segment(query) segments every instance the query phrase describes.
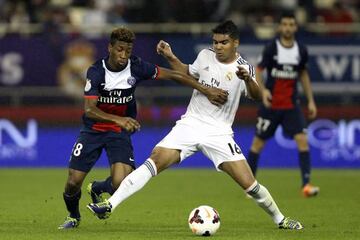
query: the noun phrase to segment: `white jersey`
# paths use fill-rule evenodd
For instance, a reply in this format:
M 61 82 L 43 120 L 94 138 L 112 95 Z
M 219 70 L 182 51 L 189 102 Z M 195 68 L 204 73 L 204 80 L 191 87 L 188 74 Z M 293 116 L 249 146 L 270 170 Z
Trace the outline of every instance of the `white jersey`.
M 228 101 L 223 105 L 219 107 L 214 105 L 208 100 L 206 96 L 201 93 L 197 90 L 194 90 L 186 112 L 182 117 L 181 122 L 205 127 L 207 131 L 213 131 L 220 135 L 223 134 L 233 134 L 232 125 L 237 111 L 241 96 L 247 96 L 247 90 L 244 80 L 238 78 L 236 74 L 237 68 L 240 65 L 249 71 L 250 75 L 255 82 L 255 71 L 253 67 L 239 55 L 239 56 L 233 63 L 226 64 L 219 62 L 216 58 L 215 52 L 211 49 L 203 49 L 198 55 L 194 63 L 189 65 L 189 73 L 196 78 L 197 78 L 200 83 L 206 86 L 216 87 L 228 91 Z

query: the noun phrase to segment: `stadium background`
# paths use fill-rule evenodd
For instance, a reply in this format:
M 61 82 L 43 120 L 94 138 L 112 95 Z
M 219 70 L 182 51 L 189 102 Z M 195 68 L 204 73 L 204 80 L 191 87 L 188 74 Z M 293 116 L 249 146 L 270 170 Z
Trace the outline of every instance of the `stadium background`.
M 168 66 L 164 60 L 155 53 L 155 46 L 161 38 L 171 43 L 174 52 L 186 63 L 191 63 L 199 50 L 211 44 L 210 29 L 219 21 L 230 18 L 236 22 L 241 30 L 239 52 L 254 64 L 265 43 L 275 35 L 276 19 L 283 10 L 294 10 L 300 26 L 297 38 L 308 46 L 310 56 L 309 69 L 319 114 L 317 119 L 309 124 L 309 137 L 314 168 L 360 168 L 360 35 L 359 12 L 360 2 L 355 0 L 297 1 L 274 0 L 270 1 L 198 0 L 147 1 L 143 0 L 112 0 L 100 1 L 68 0 L 64 1 L 48 0 L 14 1 L 0 0 L 0 167 L 66 167 L 72 146 L 78 134 L 83 107 L 82 92 L 87 67 L 96 59 L 106 55 L 108 36 L 113 28 L 122 24 L 127 25 L 136 32 L 137 38 L 133 53 L 148 61 L 164 66 Z M 133 135 L 136 161 L 138 165 L 144 161 L 155 144 L 169 131 L 176 120 L 184 113 L 191 94 L 191 89 L 164 81 L 155 83 L 143 84 L 137 89 L 139 119 L 142 125 L 141 131 Z M 297 155 L 294 143 L 283 137 L 280 129 L 275 138 L 268 143 L 262 155 L 260 166 L 276 168 L 297 167 Z M 236 139 L 243 151 L 247 153 L 254 131 L 256 120 L 256 104 L 249 101 L 242 101 L 234 125 Z M 208 167 L 212 164 L 200 153 L 185 161 L 181 167 Z M 107 167 L 106 159 L 102 157 L 97 166 Z

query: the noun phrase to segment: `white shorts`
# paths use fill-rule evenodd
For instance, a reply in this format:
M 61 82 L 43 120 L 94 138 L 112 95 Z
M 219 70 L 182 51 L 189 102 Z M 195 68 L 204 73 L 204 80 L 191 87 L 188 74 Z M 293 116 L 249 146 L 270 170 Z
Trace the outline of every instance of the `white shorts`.
M 181 151 L 180 156 L 180 161 L 182 161 L 196 152 L 200 151 L 211 160 L 218 171 L 220 172 L 219 165 L 224 162 L 231 161 L 246 160 L 240 148 L 236 143 L 233 138 L 233 134 L 219 135 L 210 134 L 205 128 L 203 129 L 198 126 L 191 126 L 191 125 L 182 123 L 178 121 L 176 125 L 172 129 L 165 138 L 164 138 L 155 146 L 162 147 L 172 149 L 176 149 Z

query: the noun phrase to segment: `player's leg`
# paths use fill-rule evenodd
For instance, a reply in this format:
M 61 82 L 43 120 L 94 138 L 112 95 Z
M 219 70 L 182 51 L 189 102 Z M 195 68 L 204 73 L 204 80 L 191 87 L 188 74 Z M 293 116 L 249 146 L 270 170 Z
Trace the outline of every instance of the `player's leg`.
M 90 134 L 81 133 L 78 139 L 73 148 L 70 160 L 69 165 L 68 177 L 65 186 L 65 190 L 63 194 L 63 198 L 67 209 L 69 213 L 68 217 L 64 220 L 66 221 L 57 228 L 61 229 L 65 229 L 74 228 L 78 226 L 80 222 L 81 217 L 79 209 L 79 201 L 81 197 L 81 187 L 85 178 L 87 174 L 91 169 L 94 164 L 99 157 L 101 152 L 101 147 L 97 142 L 96 144 L 97 137 Z
M 258 160 L 260 156 L 260 154 L 266 142 L 262 139 L 259 137 L 255 135 L 253 139 L 252 143 L 248 156 L 248 163 L 254 176 L 256 175 L 256 173 L 258 166 Z
M 127 163 L 117 162 L 111 165 L 111 176 L 104 181 L 100 181 L 92 182 L 96 184 L 91 184 L 87 187 L 92 189 L 90 191 L 93 202 L 93 204 L 98 204 L 103 208 L 102 212 L 98 213 L 92 210 L 89 206 L 88 209 L 92 211 L 99 219 L 105 219 L 109 217 L 111 212 L 111 206 L 109 202 L 104 198 L 103 199 L 102 193 L 106 191 L 111 195 L 117 190 L 123 180 L 133 171 L 134 168 L 135 167 Z
M 110 199 L 98 204 L 89 204 L 88 208 L 99 217 L 105 213 L 111 213 L 120 203 L 139 190 L 153 177 L 173 164 L 178 162 L 193 154 L 196 150 L 196 145 L 197 141 L 196 132 L 192 126 L 191 126 L 178 123 L 172 130 L 161 142 L 157 144 L 149 158 L 144 163 L 125 178 Z
M 258 161 L 262 150 L 265 144 L 267 139 L 271 138 L 273 136 L 278 125 L 281 117 L 279 112 L 267 108 L 262 105 L 259 109 L 256 127 L 256 133 L 254 138 L 249 152 L 247 161 L 255 177 L 258 166 Z
M 292 229 L 302 229 L 303 227 L 301 223 L 295 220 L 290 219 L 285 217 L 280 211 L 276 203 L 267 189 L 267 188 L 257 182 L 254 177 L 245 159 L 237 161 L 230 161 L 224 162 L 218 167 L 232 177 L 245 191 L 246 193 L 250 195 L 255 202 L 271 217 L 275 224 L 277 224 L 279 228 Z
M 297 145 L 298 150 L 299 154 L 299 164 L 301 172 L 302 182 L 302 186 L 304 186 L 310 182 L 310 173 L 311 169 L 310 165 L 309 148 L 307 138 L 307 134 L 303 132 L 294 135 L 294 139 Z
M 311 162 L 308 142 L 305 125 L 305 119 L 301 111 L 300 106 L 296 106 L 293 110 L 289 110 L 285 112 L 282 124 L 284 132 L 287 136 L 293 137 L 297 145 L 299 156 L 298 155 L 302 182 L 302 190 L 305 197 L 315 196 L 319 193 L 319 188 L 311 185 L 310 182 L 311 166 Z
M 298 148 L 299 154 L 299 164 L 301 172 L 302 182 L 302 192 L 305 197 L 310 197 L 315 196 L 319 193 L 320 189 L 319 187 L 315 186 L 313 186 L 310 182 L 311 168 L 311 164 L 307 135 L 306 133 L 299 133 L 294 136 L 294 141 L 295 139 Z
M 130 196 L 139 190 L 153 177 L 173 164 L 180 161 L 180 151 L 175 149 L 170 149 L 162 147 L 155 147 L 151 155 L 141 166 L 126 177 L 122 182 L 119 187 L 113 195 L 109 200 L 109 201 L 112 206 L 113 210 L 123 201 Z
M 91 196 L 93 203 L 96 203 L 104 201 L 103 194 L 105 192 L 112 195 L 119 186 L 122 180 L 135 169 L 135 163 L 134 159 L 133 148 L 129 134 L 124 132 L 117 133 L 113 132 L 109 132 L 104 135 L 105 148 L 108 158 L 109 163 L 111 167 L 111 175 L 106 179 L 102 181 L 94 181 L 88 185 L 87 191 Z
M 87 206 L 89 210 L 95 214 L 99 219 L 103 219 L 109 216 L 111 212 L 115 210 L 118 205 L 136 192 L 143 188 L 150 179 L 173 164 L 180 161 L 180 150 L 171 149 L 160 147 L 155 147 L 151 155 L 140 167 L 135 170 L 130 174 L 123 180 L 118 188 L 111 197 L 103 202 L 95 204 L 91 203 Z
M 83 181 L 88 173 L 69 168 L 68 177 L 65 187 L 65 190 L 63 194 L 63 198 L 67 209 L 69 213 L 69 216 L 64 220 L 66 221 L 57 228 L 61 229 L 65 229 L 74 228 L 78 226 L 80 222 L 80 217 L 81 219 L 79 208 L 79 201 L 81 197 L 81 188 Z
M 111 174 L 109 177 L 102 181 L 94 181 L 88 184 L 87 190 L 91 197 L 93 203 L 96 203 L 104 201 L 104 199 L 102 195 L 104 192 L 108 193 L 112 195 L 120 185 L 123 179 L 133 171 L 133 167 L 127 164 L 119 162 L 115 162 L 115 163 L 111 165 Z
M 112 195 L 115 190 L 119 187 L 124 178 L 131 173 L 134 169 L 134 167 L 130 165 L 125 163 L 118 162 L 111 165 L 111 177 L 112 181 L 111 182 L 112 190 L 113 192 L 110 194 Z
M 225 172 L 230 176 L 251 196 L 254 201 L 270 215 L 273 220 L 279 227 L 292 228 L 288 226 L 283 226 L 286 219 L 280 211 L 267 189 L 256 181 L 246 160 L 241 150 L 234 140 L 231 135 L 226 135 L 222 136 L 209 136 L 200 144 L 199 149 L 208 157 L 212 160 L 217 169 L 219 169 Z M 301 224 L 293 220 L 287 219 L 286 222 L 298 223 L 294 229 L 298 229 L 302 228 Z

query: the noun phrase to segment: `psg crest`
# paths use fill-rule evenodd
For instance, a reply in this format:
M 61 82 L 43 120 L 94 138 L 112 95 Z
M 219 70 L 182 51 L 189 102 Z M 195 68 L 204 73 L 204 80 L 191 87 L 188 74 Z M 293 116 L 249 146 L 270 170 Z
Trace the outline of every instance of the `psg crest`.
M 132 86 L 134 86 L 136 82 L 136 79 L 132 76 L 131 76 L 127 79 L 127 83 Z

